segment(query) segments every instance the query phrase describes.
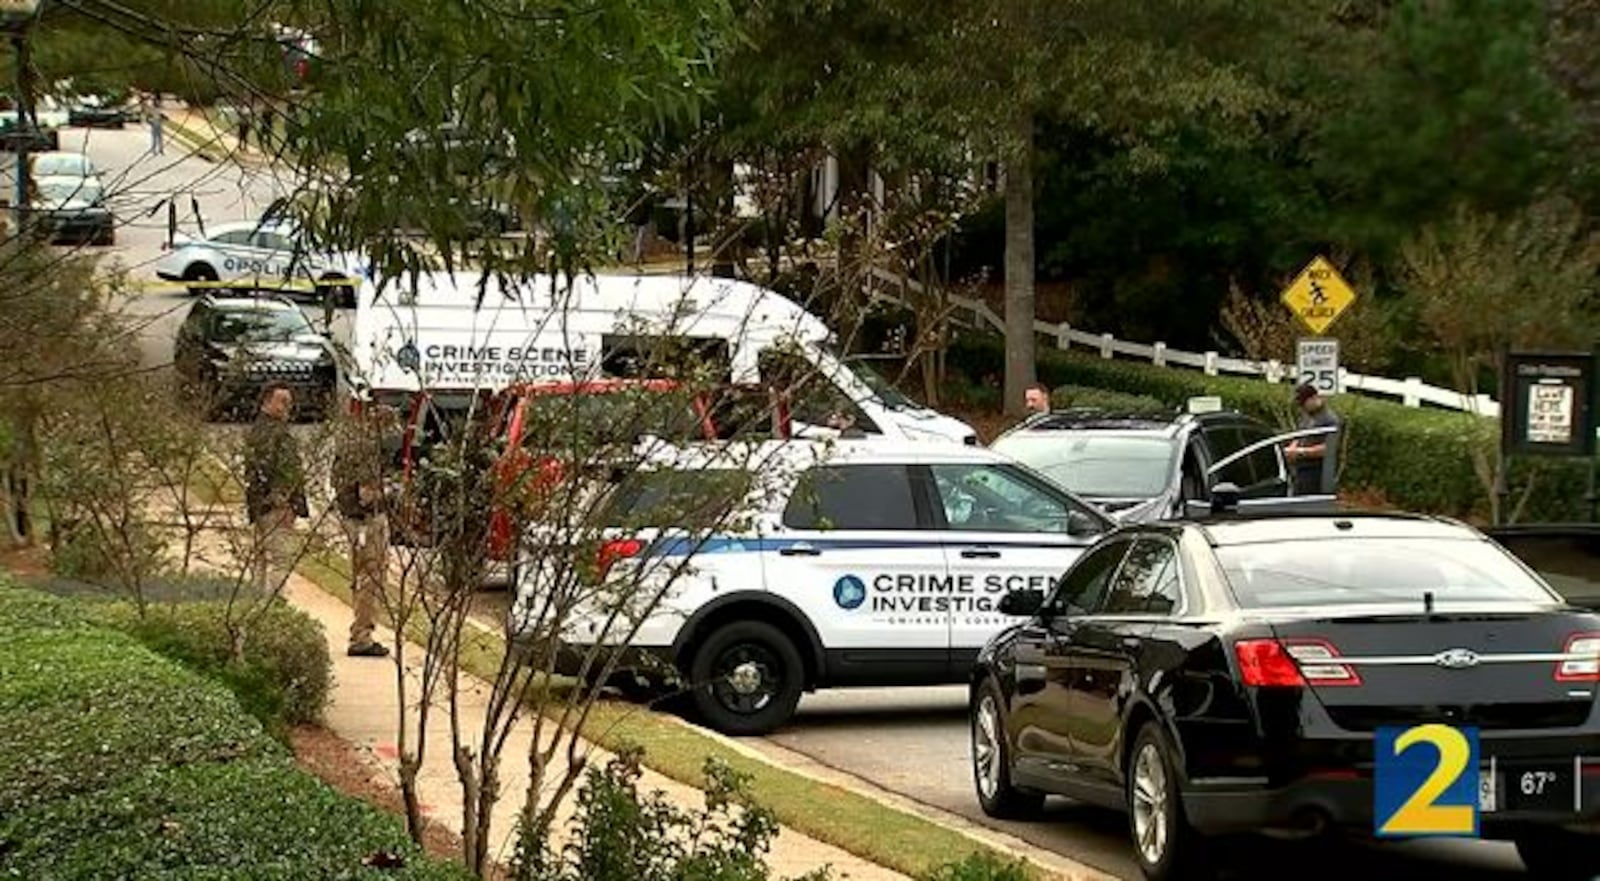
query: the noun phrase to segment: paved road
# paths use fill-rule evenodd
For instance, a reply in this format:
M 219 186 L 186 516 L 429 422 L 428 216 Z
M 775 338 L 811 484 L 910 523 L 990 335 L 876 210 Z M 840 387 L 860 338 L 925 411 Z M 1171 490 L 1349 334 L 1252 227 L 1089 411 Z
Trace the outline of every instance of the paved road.
M 191 299 L 181 292 L 138 291 L 138 286 L 154 282 L 153 266 L 167 237 L 167 200 L 178 201 L 179 230 L 194 235 L 198 228 L 190 199 L 197 203 L 204 223 L 215 224 L 257 218 L 274 198 L 291 190 L 291 182 L 269 168 L 242 168 L 235 164 L 216 164 L 191 156 L 169 136 L 164 156 L 150 154 L 146 129 L 132 126 L 122 130 L 63 129 L 61 149 L 86 153 L 96 164 L 110 196 L 109 202 L 119 223 L 114 247 L 83 249 L 100 257 L 102 269 L 124 271 L 137 292 L 126 305 L 145 364 L 152 366 L 170 363 L 174 333 Z
M 964 688 L 956 687 L 840 690 L 807 695 L 793 724 L 765 740 L 920 802 L 958 814 L 1121 877 L 1138 878 L 1121 816 L 1059 799 L 1049 801 L 1044 818 L 1030 823 L 1002 822 L 983 817 L 972 791 Z M 1229 843 L 1227 860 L 1236 881 L 1278 881 L 1292 874 L 1298 881 L 1346 881 L 1358 877 L 1366 881 L 1412 881 L 1419 878 L 1448 878 L 1452 881 L 1521 881 L 1528 877 L 1510 844 L 1460 841 L 1414 842 L 1398 846 L 1348 842 L 1314 845 L 1254 840 Z

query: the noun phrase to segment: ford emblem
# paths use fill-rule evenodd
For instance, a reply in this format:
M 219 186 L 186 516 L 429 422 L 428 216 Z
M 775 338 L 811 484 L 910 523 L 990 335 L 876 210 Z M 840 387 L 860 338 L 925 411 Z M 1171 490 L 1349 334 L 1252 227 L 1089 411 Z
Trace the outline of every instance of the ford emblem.
M 1476 666 L 1479 662 L 1479 656 L 1471 650 L 1460 648 L 1443 651 L 1434 657 L 1434 662 L 1441 668 L 1457 670 L 1468 669 Z

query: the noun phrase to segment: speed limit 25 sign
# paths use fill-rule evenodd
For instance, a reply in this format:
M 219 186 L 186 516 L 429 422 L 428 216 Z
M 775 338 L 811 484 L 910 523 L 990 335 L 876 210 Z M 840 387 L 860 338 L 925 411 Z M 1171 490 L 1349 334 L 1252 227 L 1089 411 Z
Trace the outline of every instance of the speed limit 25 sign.
M 1297 352 L 1297 384 L 1308 384 L 1316 388 L 1319 393 L 1326 395 L 1339 393 L 1339 343 L 1337 339 L 1327 338 L 1303 338 L 1298 341 Z

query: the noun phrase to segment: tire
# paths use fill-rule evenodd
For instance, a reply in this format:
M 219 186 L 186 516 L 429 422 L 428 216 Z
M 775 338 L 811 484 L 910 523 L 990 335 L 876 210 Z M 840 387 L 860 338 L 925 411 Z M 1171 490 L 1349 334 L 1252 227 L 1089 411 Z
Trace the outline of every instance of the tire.
M 182 281 L 194 283 L 214 282 L 219 280 L 219 276 L 214 268 L 208 264 L 203 262 L 192 264 L 185 268 L 182 277 Z
M 1148 881 L 1197 881 L 1214 877 L 1215 872 L 1205 840 L 1189 827 L 1183 809 L 1175 749 L 1165 731 L 1156 722 L 1146 722 L 1138 732 L 1128 759 L 1125 775 L 1125 795 L 1133 856 Z
M 694 710 L 708 726 L 727 735 L 746 736 L 770 733 L 791 718 L 803 690 L 804 663 L 794 643 L 773 625 L 757 621 L 739 621 L 720 626 L 695 650 L 689 668 Z
M 318 280 L 317 285 L 318 300 L 322 300 L 331 291 L 336 308 L 353 309 L 356 305 L 356 289 L 354 285 L 344 283 L 348 281 L 345 276 L 329 275 Z
M 1536 829 L 1517 835 L 1514 840 L 1518 854 L 1524 863 L 1530 877 L 1546 881 L 1590 881 L 1600 874 L 1600 838 L 1562 829 Z
M 974 784 L 980 805 L 987 816 L 1005 819 L 1022 819 L 1037 815 L 1042 809 L 1045 797 L 1043 793 L 1015 786 L 1011 779 L 1011 761 L 1009 739 L 1006 727 L 1005 702 L 999 687 L 993 679 L 986 679 L 981 685 L 969 710 L 970 746 Z

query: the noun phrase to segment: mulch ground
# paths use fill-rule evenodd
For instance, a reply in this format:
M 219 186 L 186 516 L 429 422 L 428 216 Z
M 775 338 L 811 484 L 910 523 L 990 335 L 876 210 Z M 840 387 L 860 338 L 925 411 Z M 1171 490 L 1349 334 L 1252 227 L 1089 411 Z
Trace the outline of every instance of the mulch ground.
M 375 778 L 368 757 L 357 747 L 324 728 L 304 725 L 289 732 L 296 759 L 302 767 L 341 792 L 403 819 L 404 807 L 398 788 Z M 458 861 L 462 852 L 462 838 L 452 830 L 434 820 L 424 819 L 423 847 L 431 856 L 441 859 Z M 497 866 L 489 877 L 495 881 L 509 881 L 510 872 Z

